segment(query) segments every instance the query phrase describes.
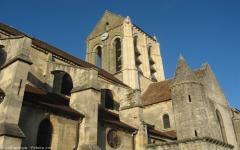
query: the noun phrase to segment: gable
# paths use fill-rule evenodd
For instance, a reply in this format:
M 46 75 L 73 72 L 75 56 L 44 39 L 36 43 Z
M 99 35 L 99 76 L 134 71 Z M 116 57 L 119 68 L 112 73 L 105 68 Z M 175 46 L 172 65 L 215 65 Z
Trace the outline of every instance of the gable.
M 105 12 L 94 28 L 87 38 L 88 40 L 100 35 L 101 34 L 105 32 L 106 28 L 106 23 L 108 23 L 108 28 L 107 26 L 108 30 L 119 26 L 122 25 L 123 21 L 125 18 L 121 16 L 108 11 L 105 11 Z

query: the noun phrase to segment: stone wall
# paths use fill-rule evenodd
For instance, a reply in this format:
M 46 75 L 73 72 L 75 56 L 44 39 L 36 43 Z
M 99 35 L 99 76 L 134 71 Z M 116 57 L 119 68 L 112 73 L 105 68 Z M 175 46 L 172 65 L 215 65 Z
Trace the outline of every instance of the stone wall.
M 133 36 L 137 36 L 138 38 L 138 44 L 137 46 L 141 54 L 140 57 L 140 59 L 142 63 L 140 66 L 144 76 L 151 79 L 149 58 L 148 51 L 148 47 L 151 46 L 151 56 L 150 56 L 153 60 L 155 64 L 152 66 L 156 69 L 156 73 L 154 73 L 154 74 L 159 82 L 160 81 L 165 80 L 165 75 L 163 65 L 162 58 L 160 50 L 160 45 L 157 40 L 145 33 L 138 27 L 137 28 L 134 24 L 132 33 L 133 31 Z
M 230 145 L 214 139 L 206 137 L 202 137 L 204 138 L 197 138 L 181 140 L 182 141 L 171 142 L 160 144 L 151 144 L 146 146 L 146 149 L 149 150 L 232 150 L 234 146 Z
M 234 129 L 236 135 L 238 146 L 239 148 L 240 146 L 240 114 L 239 110 L 233 109 L 232 110 L 232 117 L 233 121 Z
M 99 122 L 98 129 L 98 146 L 103 150 L 113 150 L 113 149 L 108 143 L 107 139 L 107 135 L 109 130 L 113 129 L 117 130 L 117 133 L 120 138 L 120 145 L 117 149 L 129 150 L 133 149 L 133 139 L 134 141 L 132 134 L 129 132 L 111 125 L 110 124 L 100 123 Z
M 171 100 L 169 101 L 167 101 L 159 103 L 146 106 L 145 106 L 143 110 L 144 114 L 144 118 L 146 122 L 150 124 L 155 126 L 156 129 L 162 131 L 166 131 L 175 130 L 175 123 L 173 111 L 172 102 Z M 170 123 L 171 128 L 166 129 L 165 130 L 163 126 L 163 122 L 162 118 L 164 114 L 168 114 L 169 115 Z
M 148 78 L 144 76 L 141 74 L 139 74 L 139 80 L 140 84 L 139 82 L 141 91 L 143 94 L 144 92 L 152 82 L 151 79 L 152 78 Z
M 224 125 L 224 129 L 226 133 L 227 142 L 235 146 L 235 149 L 238 149 L 238 146 L 232 120 L 231 108 L 230 107 L 222 89 L 216 77 L 211 68 L 208 64 L 205 64 L 202 68 L 204 71 L 205 74 L 202 79 L 201 77 L 201 82 L 203 83 L 205 88 L 204 88 L 206 95 L 210 102 L 212 111 L 216 114 L 216 110 L 218 110 L 220 113 L 222 117 Z M 211 124 L 214 124 L 214 121 L 212 121 Z M 215 128 L 214 125 L 213 128 Z
M 21 112 L 20 121 L 19 123 L 20 127 L 23 131 L 26 137 L 22 142 L 22 147 L 26 147 L 30 148 L 32 146 L 37 146 L 37 138 L 39 126 L 40 122 L 46 118 L 50 118 L 49 119 L 52 125 L 53 129 L 51 146 L 53 150 L 61 150 L 72 149 L 76 146 L 77 126 L 78 121 L 67 117 L 61 116 L 54 114 L 36 106 L 30 105 L 24 105 L 22 108 Z

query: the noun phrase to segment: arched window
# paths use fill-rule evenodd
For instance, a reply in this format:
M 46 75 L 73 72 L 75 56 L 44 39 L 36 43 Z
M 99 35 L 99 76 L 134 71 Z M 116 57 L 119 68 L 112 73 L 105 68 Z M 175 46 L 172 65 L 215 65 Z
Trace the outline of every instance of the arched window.
M 99 45 L 96 49 L 97 56 L 96 60 L 97 58 L 96 65 L 97 66 L 100 68 L 102 67 L 102 49 Z
M 7 57 L 7 54 L 5 50 L 4 51 L 4 46 L 2 45 L 0 45 L 0 67 L 4 65 L 6 61 Z
M 147 48 L 148 52 L 148 56 L 151 57 L 152 46 L 150 44 Z
M 62 79 L 62 82 L 61 93 L 65 95 L 70 95 L 71 91 L 73 87 L 72 79 L 71 78 L 69 74 L 65 73 Z
M 133 40 L 134 44 L 134 48 L 135 56 L 135 61 L 136 67 L 141 74 L 142 72 L 140 68 L 140 66 L 142 63 L 140 59 L 140 56 L 141 54 L 138 48 L 138 36 L 134 36 L 134 42 Z
M 44 147 L 45 149 L 49 149 L 50 146 L 51 148 L 52 136 L 53 128 L 51 123 L 49 119 L 45 119 L 42 121 L 41 122 L 38 129 L 37 140 L 37 146 L 40 147 Z
M 111 91 L 112 90 L 106 89 L 101 89 L 101 100 L 102 102 L 105 106 L 105 108 L 112 109 L 114 109 L 114 102 L 113 95 Z
M 61 93 L 61 94 L 70 96 L 71 95 L 71 91 L 73 87 L 73 82 L 71 76 L 67 73 L 66 72 L 57 70 L 52 72 L 54 75 L 53 91 L 56 93 Z
M 225 130 L 223 120 L 221 115 L 219 111 L 220 110 L 216 110 L 217 119 L 221 130 L 221 133 L 223 141 L 227 143 L 226 133 Z
M 105 25 L 105 30 L 106 32 L 109 28 L 109 22 L 106 22 Z
M 170 128 L 170 124 L 169 115 L 168 114 L 164 114 L 163 117 L 163 123 L 164 129 Z
M 120 71 L 122 67 L 122 55 L 121 46 L 121 42 L 120 38 L 116 38 L 114 41 L 113 45 L 114 47 L 114 49 L 116 53 L 116 72 Z

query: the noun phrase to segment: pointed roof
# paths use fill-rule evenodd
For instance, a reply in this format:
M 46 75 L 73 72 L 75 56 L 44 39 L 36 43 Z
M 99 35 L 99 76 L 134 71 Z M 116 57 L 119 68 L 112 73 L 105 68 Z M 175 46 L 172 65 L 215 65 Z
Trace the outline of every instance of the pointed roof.
M 173 84 L 179 83 L 187 81 L 198 81 L 197 77 L 191 68 L 189 67 L 184 58 L 181 54 L 179 57 L 179 58 L 175 74 L 173 82 Z
M 31 38 L 33 46 L 35 46 L 45 50 L 61 58 L 68 63 L 71 62 L 79 66 L 86 68 L 93 68 L 97 70 L 98 70 L 99 75 L 114 82 L 122 85 L 126 87 L 129 87 L 113 75 L 106 71 L 100 68 L 98 68 L 94 65 L 80 59 L 58 48 L 40 40 L 25 33 L 19 30 L 1 22 L 0 23 L 0 30 L 1 30 L 11 35 L 12 36 L 20 36 L 22 35 Z
M 158 103 L 169 101 L 171 100 L 171 85 L 172 85 L 174 80 L 172 79 L 168 79 L 163 81 L 151 83 L 141 97 L 142 99 L 143 104 L 145 107 L 151 105 Z M 200 80 L 205 76 L 205 68 L 201 68 L 193 71 L 196 77 Z
M 98 22 L 89 35 L 87 39 L 88 39 L 88 40 L 100 35 L 105 32 L 105 28 L 107 23 L 108 23 L 108 30 L 116 27 L 122 24 L 123 24 L 123 22 L 126 17 L 124 17 L 120 15 L 114 13 L 107 10 L 106 10 L 103 15 Z

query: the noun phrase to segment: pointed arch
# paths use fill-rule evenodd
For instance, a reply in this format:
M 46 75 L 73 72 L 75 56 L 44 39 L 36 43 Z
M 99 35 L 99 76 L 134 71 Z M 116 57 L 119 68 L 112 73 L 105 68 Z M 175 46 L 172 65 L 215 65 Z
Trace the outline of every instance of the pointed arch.
M 164 114 L 163 117 L 163 125 L 164 129 L 167 129 L 171 127 L 170 125 L 170 121 L 169 116 L 168 114 Z
M 59 70 L 56 70 L 51 73 L 54 75 L 53 87 L 53 91 L 56 93 L 61 93 L 61 94 L 70 96 L 71 95 L 71 91 L 73 87 L 73 82 L 71 77 L 67 72 Z
M 100 68 L 102 68 L 102 47 L 101 46 L 97 46 L 96 49 L 96 55 L 97 53 L 96 58 L 96 66 Z
M 216 112 L 218 123 L 220 127 L 221 133 L 221 134 L 223 141 L 227 143 L 227 139 L 224 125 L 222 117 L 220 112 L 217 108 Z
M 116 72 L 121 71 L 122 67 L 122 48 L 121 41 L 120 37 L 116 37 L 113 41 L 113 46 L 115 54 L 116 52 L 115 58 L 116 56 L 115 60 L 116 58 L 116 64 L 115 69 L 116 67 Z
M 49 147 L 51 147 L 52 138 L 53 128 L 53 127 L 49 119 L 50 118 L 45 118 L 47 119 L 42 120 L 39 125 L 37 137 L 37 146 L 40 147 L 44 147 L 45 149 L 49 149 Z

